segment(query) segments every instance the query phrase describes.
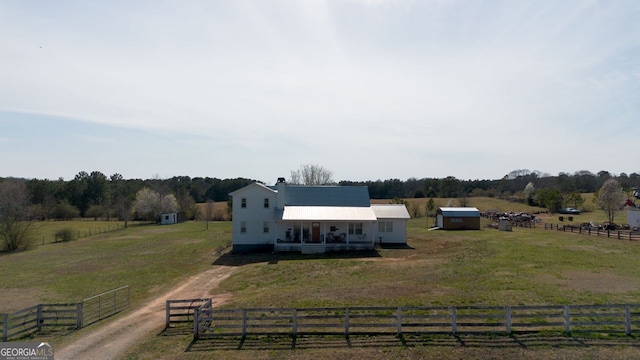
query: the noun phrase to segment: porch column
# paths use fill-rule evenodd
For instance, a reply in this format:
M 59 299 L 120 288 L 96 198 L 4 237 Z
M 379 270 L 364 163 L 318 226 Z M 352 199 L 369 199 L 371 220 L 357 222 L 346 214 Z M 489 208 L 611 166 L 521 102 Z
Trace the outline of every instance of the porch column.
M 346 230 L 346 235 L 347 245 L 351 244 L 350 243 L 350 238 L 349 234 L 350 228 L 350 223 L 347 222 L 346 225 L 347 225 Z
M 322 230 L 321 234 L 322 242 L 323 245 L 326 245 L 326 222 L 322 222 Z

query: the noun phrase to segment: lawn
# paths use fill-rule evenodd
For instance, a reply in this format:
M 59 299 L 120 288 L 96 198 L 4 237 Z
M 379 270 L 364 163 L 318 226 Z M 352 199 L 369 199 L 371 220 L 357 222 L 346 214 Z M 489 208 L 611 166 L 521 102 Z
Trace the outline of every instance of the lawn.
M 232 299 L 225 308 L 264 307 L 393 306 L 426 305 L 530 305 L 565 304 L 638 303 L 640 298 L 640 243 L 537 229 L 516 228 L 513 232 L 502 232 L 485 228 L 479 231 L 427 231 L 422 218 L 409 221 L 409 247 L 402 249 L 380 249 L 370 252 L 313 256 L 280 254 L 248 255 L 223 254 L 214 263 L 239 267 L 235 273 L 210 293 L 213 299 L 222 294 Z M 376 359 L 399 358 L 524 358 L 627 358 L 640 356 L 636 338 L 608 339 L 594 343 L 592 338 L 583 339 L 563 336 L 535 338 L 499 336 L 495 337 L 455 337 L 431 335 L 398 339 L 376 336 L 350 339 L 349 344 L 342 338 L 312 340 L 304 337 L 294 351 L 290 340 L 266 338 L 261 339 L 200 342 L 201 350 L 186 351 L 192 339 L 187 335 L 180 337 L 152 336 L 130 352 L 131 358 L 191 359 L 220 358 L 240 359 L 287 358 L 367 358 Z
M 640 298 L 640 265 L 636 260 L 640 255 L 640 243 L 534 229 L 516 228 L 512 233 L 488 229 L 477 231 L 424 231 L 422 218 L 409 222 L 409 249 L 384 249 L 352 255 L 329 254 L 321 257 L 305 256 L 269 255 L 261 259 L 256 256 L 251 264 L 244 265 L 227 281 L 213 293 L 232 293 L 234 300 L 225 307 L 274 307 L 442 305 L 527 305 L 593 303 L 636 303 Z M 222 264 L 243 260 L 240 255 L 226 255 L 217 261 Z

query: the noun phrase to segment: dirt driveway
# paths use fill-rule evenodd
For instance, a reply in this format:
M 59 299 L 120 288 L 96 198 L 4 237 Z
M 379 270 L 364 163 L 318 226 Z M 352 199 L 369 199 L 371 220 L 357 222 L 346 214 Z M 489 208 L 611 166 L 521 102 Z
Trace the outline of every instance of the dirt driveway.
M 98 360 L 118 359 L 128 348 L 134 345 L 147 334 L 160 331 L 165 326 L 165 310 L 166 300 L 175 299 L 185 299 L 207 297 L 210 289 L 214 288 L 222 281 L 231 275 L 236 268 L 224 266 L 217 267 L 194 276 L 177 288 L 158 297 L 141 308 L 135 309 L 129 314 L 102 327 L 98 322 L 95 328 L 71 343 L 62 348 L 54 350 L 56 359 L 75 360 L 73 359 L 83 360 L 87 359 Z M 213 307 L 219 306 L 230 299 L 223 297 L 216 297 Z

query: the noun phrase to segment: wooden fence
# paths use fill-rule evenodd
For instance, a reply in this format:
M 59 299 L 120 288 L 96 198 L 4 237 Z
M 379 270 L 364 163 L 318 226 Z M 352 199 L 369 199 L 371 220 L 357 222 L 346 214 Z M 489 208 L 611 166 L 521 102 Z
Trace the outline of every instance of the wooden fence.
M 587 227 L 568 225 L 560 225 L 548 223 L 544 223 L 544 230 L 554 230 L 588 235 L 597 236 L 603 236 L 609 238 L 613 238 L 621 240 L 627 240 L 631 241 L 636 240 L 640 240 L 640 233 L 635 231 L 627 230 L 607 230 L 601 229 L 597 227 Z
M 194 324 L 194 316 L 195 310 L 199 308 L 204 309 L 210 309 L 212 306 L 212 299 L 208 298 L 209 299 L 196 298 L 198 299 L 170 300 L 166 300 L 166 329 L 176 324 L 187 323 Z
M 123 310 L 129 306 L 130 288 L 126 286 L 87 299 L 79 303 L 55 304 L 40 304 L 12 313 L 0 314 L 0 328 L 2 332 L 0 337 L 4 343 L 10 339 L 23 337 L 46 330 L 67 329 L 79 329 Z
M 69 304 L 41 304 L 9 314 L 0 314 L 0 321 L 2 324 L 2 341 L 6 341 L 11 338 L 20 337 L 47 329 L 64 328 L 81 328 L 82 308 L 81 303 L 71 303 Z
M 394 307 L 309 308 L 265 308 L 243 309 L 215 309 L 205 306 L 194 310 L 194 339 L 224 336 L 273 335 L 285 335 L 289 336 L 308 335 L 390 334 L 441 333 L 453 334 L 468 333 L 503 333 L 555 331 L 568 333 L 577 332 L 617 333 L 630 335 L 634 332 L 640 332 L 640 305 L 566 305 L 532 306 Z

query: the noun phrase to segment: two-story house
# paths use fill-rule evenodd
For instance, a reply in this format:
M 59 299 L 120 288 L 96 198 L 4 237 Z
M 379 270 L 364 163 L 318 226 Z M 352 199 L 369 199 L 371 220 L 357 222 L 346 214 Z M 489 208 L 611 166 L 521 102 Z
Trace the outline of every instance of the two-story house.
M 410 216 L 405 206 L 401 204 L 389 204 L 371 205 L 367 186 L 307 186 L 286 184 L 284 178 L 279 178 L 275 186 L 269 186 L 259 183 L 254 183 L 228 194 L 232 197 L 233 234 L 232 234 L 233 252 L 268 251 L 299 251 L 303 253 L 323 253 L 327 251 L 358 250 L 373 249 L 376 244 L 406 243 L 406 223 Z

